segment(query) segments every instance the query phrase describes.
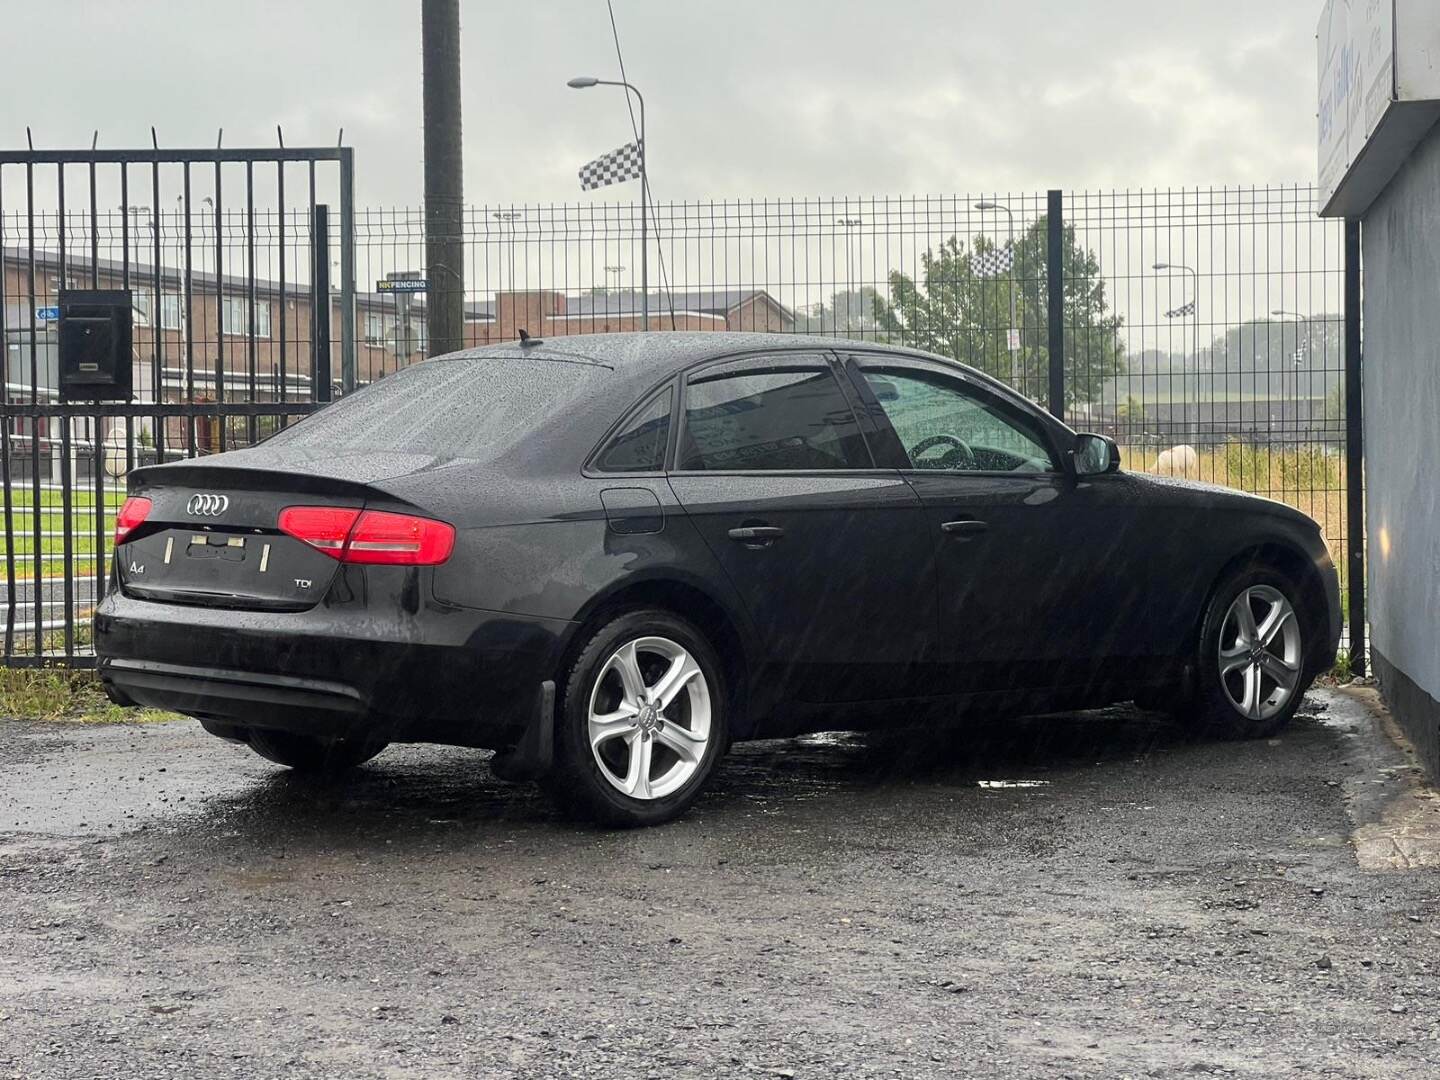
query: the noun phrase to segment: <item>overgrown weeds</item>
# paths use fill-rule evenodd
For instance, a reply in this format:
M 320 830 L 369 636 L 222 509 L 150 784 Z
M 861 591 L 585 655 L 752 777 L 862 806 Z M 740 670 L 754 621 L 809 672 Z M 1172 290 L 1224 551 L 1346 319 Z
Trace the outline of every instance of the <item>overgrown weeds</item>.
M 124 708 L 111 703 L 104 695 L 98 679 L 93 672 L 54 668 L 16 668 L 0 667 L 0 720 L 16 719 L 88 723 L 155 722 L 173 719 L 175 714 L 144 708 Z

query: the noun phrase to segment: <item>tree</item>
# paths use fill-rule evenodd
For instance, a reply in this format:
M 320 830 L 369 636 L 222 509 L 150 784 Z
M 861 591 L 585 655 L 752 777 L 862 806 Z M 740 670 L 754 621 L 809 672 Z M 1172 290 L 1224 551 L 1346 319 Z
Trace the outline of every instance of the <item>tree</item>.
M 1146 411 L 1142 402 L 1133 395 L 1129 395 L 1124 402 L 1117 407 L 1116 414 L 1117 421 L 1129 425 L 1136 425 L 1143 424 L 1146 418 Z
M 1323 407 L 1323 419 L 1328 422 L 1340 422 L 1346 419 L 1346 408 L 1345 385 L 1343 381 L 1337 383 L 1326 396 Z
M 815 305 L 810 311 L 798 314 L 795 328 L 797 332 L 827 334 L 866 339 L 884 338 L 877 321 L 877 311 L 882 302 L 876 288 L 866 285 L 853 290 L 845 290 L 833 293 L 828 304 L 822 302 Z
M 877 299 L 877 321 L 881 330 L 907 344 L 952 357 L 985 371 L 1038 400 L 1046 395 L 1048 384 L 1048 224 L 1042 215 L 1016 239 L 1012 270 L 994 276 L 977 273 L 977 261 L 998 250 L 995 241 L 979 235 L 968 248 L 954 236 L 922 256 L 919 281 L 897 270 L 889 275 L 890 300 Z M 1079 245 L 1073 226 L 1066 226 L 1063 238 L 1065 349 L 1065 396 L 1068 404 L 1094 400 L 1106 380 L 1124 371 L 1124 348 L 1120 337 L 1121 317 L 1111 313 L 1096 256 Z M 1020 349 L 1008 349 L 1012 288 Z

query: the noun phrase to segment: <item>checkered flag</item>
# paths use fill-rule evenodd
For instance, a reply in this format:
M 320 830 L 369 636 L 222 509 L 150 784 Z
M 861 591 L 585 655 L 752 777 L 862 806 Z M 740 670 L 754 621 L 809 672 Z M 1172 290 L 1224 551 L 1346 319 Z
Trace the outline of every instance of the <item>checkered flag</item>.
M 1195 301 L 1193 300 L 1177 308 L 1166 312 L 1163 315 L 1168 319 L 1180 318 L 1195 315 L 1196 307 Z
M 1014 249 L 1008 244 L 1003 248 L 993 248 L 986 252 L 975 257 L 972 261 L 972 269 L 976 276 L 983 278 L 997 277 L 1010 271 L 1014 263 Z
M 582 190 L 591 190 L 641 177 L 643 151 L 640 143 L 633 142 L 601 156 L 583 166 L 579 171 Z

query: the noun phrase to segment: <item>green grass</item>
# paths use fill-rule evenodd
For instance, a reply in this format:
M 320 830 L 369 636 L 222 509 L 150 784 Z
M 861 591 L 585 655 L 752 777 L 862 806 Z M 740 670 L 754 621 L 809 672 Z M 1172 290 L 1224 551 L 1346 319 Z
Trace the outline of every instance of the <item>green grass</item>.
M 45 578 L 56 578 L 63 577 L 65 572 L 63 553 L 58 551 L 53 556 L 48 553 L 41 561 L 41 576 Z M 76 580 L 95 576 L 96 566 L 92 558 L 87 555 L 76 557 L 72 565 L 72 577 Z M 34 581 L 34 566 L 28 560 L 16 564 L 16 582 Z M 0 557 L 4 557 L 1 550 Z
M 105 698 L 98 679 L 93 672 L 61 669 L 36 669 L 0 668 L 0 720 L 11 719 L 58 721 L 76 723 L 163 722 L 178 718 L 175 714 L 147 708 L 129 709 L 115 705 Z
M 7 545 L 0 535 L 0 559 L 11 555 L 28 556 L 35 554 L 35 539 L 33 533 L 37 518 L 42 532 L 62 533 L 40 538 L 41 574 L 45 577 L 57 577 L 65 574 L 64 549 L 66 522 L 64 492 L 42 489 L 38 505 L 31 488 L 16 483 L 10 490 L 13 521 L 13 545 Z M 77 488 L 70 493 L 70 511 L 71 553 L 76 577 L 93 576 L 95 572 L 97 505 L 93 490 Z M 113 534 L 115 512 L 126 497 L 123 491 L 107 490 L 104 497 L 103 534 L 103 549 L 108 555 L 112 548 L 109 537 Z M 15 565 L 17 577 L 29 580 L 34 576 L 34 565 L 28 559 Z
M 13 549 L 0 541 L 0 558 L 12 552 L 18 555 L 30 555 L 35 551 L 33 534 L 16 529 Z M 94 532 L 71 532 L 71 550 L 73 555 L 93 556 L 96 548 Z M 41 554 L 63 556 L 65 536 L 41 536 Z M 104 546 L 108 551 L 110 537 L 106 535 Z
M 24 484 L 14 483 L 11 487 L 11 503 L 14 508 L 31 508 L 36 505 L 33 490 Z M 93 490 L 76 487 L 70 493 L 70 504 L 72 508 L 93 512 L 96 502 Z M 61 509 L 65 505 L 64 494 L 61 490 L 41 489 L 39 507 Z M 118 509 L 125 501 L 125 492 L 107 489 L 104 501 L 108 510 Z

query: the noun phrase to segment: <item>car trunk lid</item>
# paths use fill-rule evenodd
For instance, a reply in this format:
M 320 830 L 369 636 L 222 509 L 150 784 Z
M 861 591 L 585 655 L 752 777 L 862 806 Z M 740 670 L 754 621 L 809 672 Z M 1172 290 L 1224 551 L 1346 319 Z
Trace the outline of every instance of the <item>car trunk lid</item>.
M 208 464 L 179 463 L 134 472 L 129 494 L 151 500 L 147 518 L 115 549 L 116 571 L 125 594 L 153 601 L 256 610 L 297 611 L 313 607 L 325 594 L 341 565 L 335 558 L 280 529 L 279 518 L 285 508 L 298 505 L 361 509 L 378 494 L 357 479 L 365 473 L 351 466 L 346 479 L 319 471 L 298 472 Z

